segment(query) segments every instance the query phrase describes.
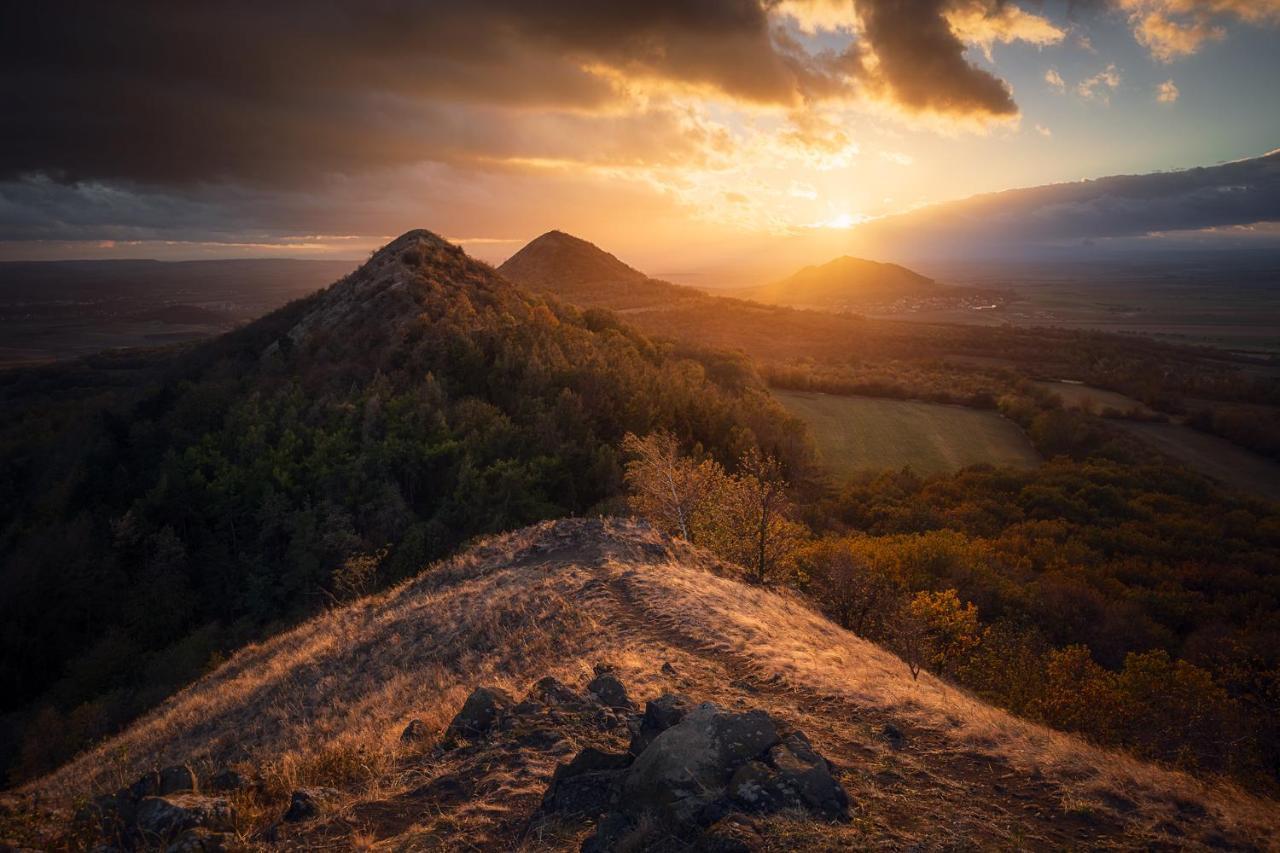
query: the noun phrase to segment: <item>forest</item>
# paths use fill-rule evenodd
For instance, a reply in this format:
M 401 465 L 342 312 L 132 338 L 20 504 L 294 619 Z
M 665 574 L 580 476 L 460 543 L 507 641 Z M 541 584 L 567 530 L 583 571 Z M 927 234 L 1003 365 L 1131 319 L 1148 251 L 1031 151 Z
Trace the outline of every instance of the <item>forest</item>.
M 479 534 L 519 527 L 540 519 L 586 512 L 621 491 L 623 435 L 663 428 L 727 464 L 762 441 L 803 465 L 803 432 L 768 396 L 759 377 L 743 359 L 657 344 L 601 312 L 587 312 L 524 295 L 451 247 L 426 241 L 411 251 L 395 244 L 345 281 L 213 342 L 156 354 L 1 373 L 0 475 L 0 682 L 5 683 L 0 763 L 13 783 L 50 769 L 215 665 L 230 651 L 332 604 L 410 575 Z M 315 319 L 341 309 L 341 334 Z M 408 276 L 414 287 L 378 289 Z
M 1203 775 L 1226 774 L 1257 790 L 1280 790 L 1280 571 L 1280 506 L 1258 499 L 1227 494 L 1087 413 L 1062 409 L 1052 397 L 1008 395 L 999 400 L 1000 409 L 1020 423 L 1049 461 L 1033 471 L 974 466 L 951 475 L 922 478 L 908 470 L 871 474 L 842 483 L 815 481 L 802 471 L 768 468 L 752 455 L 734 470 L 680 451 L 664 435 L 628 441 L 636 460 L 628 470 L 632 507 L 667 530 L 687 529 L 692 539 L 747 567 L 749 578 L 796 588 L 840 625 L 898 652 L 913 677 L 922 668 L 945 676 L 1019 715 Z M 704 483 L 769 480 L 780 496 L 770 508 L 757 497 L 762 491 Z M 691 499 L 676 512 L 662 497 L 674 479 Z M 655 481 L 653 466 L 680 474 Z M 743 541 L 754 545 L 744 560 Z

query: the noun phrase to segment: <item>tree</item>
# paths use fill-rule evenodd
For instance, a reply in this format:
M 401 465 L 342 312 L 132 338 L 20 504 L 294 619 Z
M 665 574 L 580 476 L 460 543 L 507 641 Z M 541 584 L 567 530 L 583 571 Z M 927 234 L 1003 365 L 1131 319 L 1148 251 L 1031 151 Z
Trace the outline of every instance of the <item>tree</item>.
M 841 626 L 867 639 L 881 639 L 886 635 L 885 626 L 898 606 L 899 588 L 876 557 L 877 543 L 867 538 L 855 539 L 823 539 L 801 550 L 797 557 L 797 573 L 803 576 L 802 584 L 817 600 L 825 612 Z
M 630 493 L 629 502 L 632 510 L 665 531 L 693 543 L 696 529 L 695 518 L 725 478 L 724 470 L 713 460 L 696 461 L 681 454 L 677 440 L 670 432 L 654 432 L 642 438 L 630 432 L 625 436 L 622 447 L 632 458 L 626 464 L 625 479 Z
M 738 473 L 721 479 L 715 498 L 716 514 L 707 521 L 714 550 L 746 568 L 756 583 L 764 583 L 793 558 L 797 546 L 807 530 L 790 518 L 791 505 L 787 495 L 788 486 L 778 460 L 753 448 L 742 455 Z

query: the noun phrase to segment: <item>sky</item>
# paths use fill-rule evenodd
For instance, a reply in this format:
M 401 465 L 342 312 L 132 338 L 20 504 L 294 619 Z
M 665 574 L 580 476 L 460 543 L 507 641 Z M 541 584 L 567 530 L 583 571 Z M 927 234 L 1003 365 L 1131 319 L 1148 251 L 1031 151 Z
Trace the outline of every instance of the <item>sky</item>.
M 913 253 L 905 240 L 877 242 L 887 223 L 910 221 L 930 205 L 1021 187 L 1211 166 L 1263 156 L 1280 144 L 1280 0 L 702 0 L 605 3 L 565 0 L 179 3 L 30 3 L 9 11 L 0 45 L 0 259 L 283 257 L 360 257 L 406 229 L 427 227 L 487 260 L 499 261 L 542 232 L 557 228 L 591 240 L 657 276 L 824 261 L 843 250 L 894 261 Z M 1145 197 L 1109 219 L 1125 237 L 1147 235 L 1148 223 L 1201 235 L 1242 228 L 1274 237 L 1280 178 L 1270 161 L 1262 171 L 1232 171 L 1187 221 L 1148 208 L 1168 200 Z M 1250 203 L 1227 210 L 1217 200 L 1247 197 Z M 1115 184 L 1097 185 L 1111 199 Z

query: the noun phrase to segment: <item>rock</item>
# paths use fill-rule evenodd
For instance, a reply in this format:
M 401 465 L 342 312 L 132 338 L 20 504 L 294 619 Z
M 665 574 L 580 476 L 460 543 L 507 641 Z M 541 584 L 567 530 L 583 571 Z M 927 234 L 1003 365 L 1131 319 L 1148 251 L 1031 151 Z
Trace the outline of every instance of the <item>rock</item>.
M 400 743 L 407 744 L 419 743 L 429 739 L 431 735 L 430 727 L 421 719 L 413 719 L 406 726 L 402 732 L 400 738 Z
M 332 788 L 312 787 L 295 790 L 291 796 L 290 804 L 282 819 L 287 822 L 300 822 L 310 820 L 319 816 L 325 809 L 339 798 L 339 793 Z
M 620 812 L 608 812 L 599 822 L 595 833 L 585 839 L 581 847 L 581 853 L 611 853 L 621 847 L 624 842 L 632 842 L 631 849 L 644 849 L 643 843 L 646 839 L 634 839 L 635 823 L 630 817 Z
M 829 820 L 848 820 L 849 798 L 843 787 L 832 775 L 828 763 L 813 751 L 807 739 L 801 732 L 795 732 L 769 750 L 769 762 L 777 773 L 765 786 L 766 800 L 779 800 L 783 806 L 803 807 Z
M 197 782 L 195 774 L 188 765 L 174 765 L 163 769 L 159 775 L 159 792 L 161 796 L 177 793 L 192 792 L 197 791 Z
M 687 714 L 680 722 L 657 735 L 636 759 L 622 782 L 622 809 L 632 815 L 651 812 L 664 824 L 676 827 L 687 827 L 695 824 L 702 809 L 722 792 L 739 766 L 779 742 L 776 727 L 767 713 L 759 710 L 738 714 L 723 711 L 707 702 Z
M 770 784 L 774 774 L 773 769 L 761 761 L 753 760 L 742 765 L 734 774 L 728 786 L 728 794 L 735 802 L 748 811 L 763 812 L 775 810 L 780 804 L 776 798 L 776 793 Z
M 901 730 L 895 725 L 891 723 L 887 723 L 880 729 L 879 736 L 890 745 L 893 749 L 901 749 L 905 744 L 906 737 Z
M 243 790 L 246 786 L 246 781 L 236 770 L 225 768 L 209 778 L 208 783 L 210 790 L 217 792 L 233 792 Z
M 146 840 L 166 840 L 171 839 L 188 830 L 203 828 L 213 831 L 234 831 L 234 811 L 225 799 L 200 797 L 192 794 L 178 794 L 165 797 L 146 797 L 138 804 L 134 824 L 138 832 Z
M 616 676 L 609 672 L 604 672 L 599 674 L 588 684 L 587 689 L 590 694 L 594 695 L 599 702 L 608 708 L 627 711 L 634 711 L 635 707 L 628 695 L 625 688 Z
M 482 736 L 490 730 L 503 711 L 513 704 L 511 697 L 499 688 L 489 687 L 480 687 L 473 691 L 448 727 L 446 735 L 451 738 L 456 737 L 473 738 Z
M 607 810 L 611 802 L 616 783 L 631 760 L 630 755 L 609 753 L 589 747 L 582 751 L 569 762 L 557 767 L 542 803 L 541 810 L 546 813 L 595 816 Z
M 677 724 L 695 707 L 692 701 L 683 696 L 672 694 L 665 694 L 660 697 L 647 703 L 645 710 L 634 732 L 629 751 L 634 756 L 639 756 L 660 733 Z
M 553 677 L 547 676 L 536 682 L 530 690 L 525 701 L 535 701 L 554 708 L 580 708 L 586 706 L 586 700 L 569 687 Z
M 659 671 L 666 676 L 673 677 L 677 676 L 677 672 L 670 662 L 664 662 Z

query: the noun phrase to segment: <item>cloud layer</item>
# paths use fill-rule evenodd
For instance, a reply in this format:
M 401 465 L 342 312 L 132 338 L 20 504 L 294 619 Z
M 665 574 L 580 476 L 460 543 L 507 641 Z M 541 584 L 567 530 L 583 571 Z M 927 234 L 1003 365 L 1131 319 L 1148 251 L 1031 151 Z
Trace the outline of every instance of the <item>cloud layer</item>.
M 928 245 L 940 254 L 958 253 L 971 255 L 1041 246 L 1068 246 L 1099 239 L 1130 237 L 1280 221 L 1280 149 L 1264 156 L 1215 166 L 1143 175 L 1121 176 L 1002 192 L 936 206 L 866 225 L 862 236 L 873 244 L 885 246 Z
M 795 110 L 872 95 L 906 111 L 969 118 L 1009 117 L 1018 112 L 1007 84 L 964 58 L 965 44 L 1024 39 L 1043 44 L 1061 36 L 1047 21 L 1000 0 L 860 0 L 855 4 L 801 0 L 779 7 L 771 0 L 630 0 L 602 3 L 585 0 L 473 0 L 404 0 L 195 4 L 125 0 L 119 3 L 78 5 L 73 15 L 53 4 L 21 3 L 9 11 L 0 45 L 0 179 L 41 172 L 61 181 L 100 179 L 175 185 L 222 181 L 290 185 L 321 175 L 422 162 L 547 157 L 538 140 L 516 151 L 531 112 L 577 115 L 543 131 L 572 141 L 588 122 L 599 122 L 625 162 L 647 138 L 645 157 L 685 138 L 690 129 L 663 106 L 672 93 L 692 93 L 738 106 Z M 841 44 L 810 39 L 789 23 L 823 7 L 846 37 Z

